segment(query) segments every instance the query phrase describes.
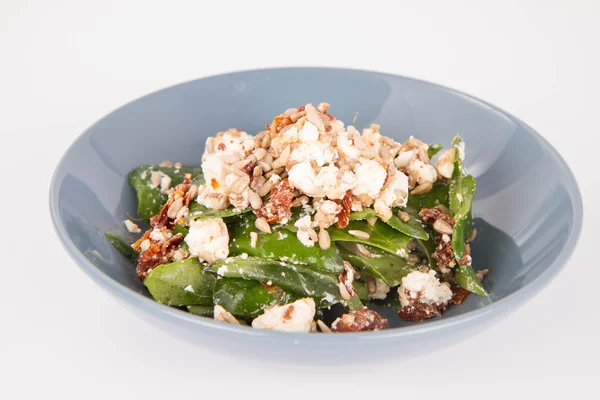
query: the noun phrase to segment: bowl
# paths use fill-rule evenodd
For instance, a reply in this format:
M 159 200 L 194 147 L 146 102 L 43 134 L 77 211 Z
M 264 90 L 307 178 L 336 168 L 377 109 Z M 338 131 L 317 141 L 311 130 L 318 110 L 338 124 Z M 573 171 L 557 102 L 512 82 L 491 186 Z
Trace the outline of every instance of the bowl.
M 69 254 L 86 274 L 135 313 L 162 328 L 191 342 L 241 354 L 313 360 L 315 351 L 328 351 L 330 361 L 340 360 L 352 345 L 354 359 L 372 359 L 377 354 L 390 356 L 400 351 L 405 356 L 452 343 L 489 326 L 539 292 L 564 266 L 575 247 L 582 226 L 582 202 L 575 178 L 559 154 L 541 136 L 515 117 L 485 102 L 446 87 L 404 77 L 368 71 L 328 68 L 282 68 L 239 72 L 209 77 L 177 85 L 140 98 L 107 115 L 84 132 L 66 152 L 55 171 L 50 190 L 50 209 L 57 233 Z M 382 331 L 336 335 L 318 334 L 295 334 L 257 330 L 217 322 L 156 303 L 135 275 L 134 268 L 104 238 L 107 229 L 127 235 L 121 222 L 136 209 L 134 194 L 127 184 L 127 175 L 135 166 L 167 159 L 199 166 L 206 137 L 230 127 L 239 127 L 253 134 L 259 132 L 271 118 L 287 108 L 324 101 L 332 104 L 331 113 L 348 124 L 358 111 L 357 125 L 363 128 L 376 121 L 384 134 L 401 141 L 412 135 L 426 142 L 448 145 L 455 134 L 461 134 L 466 143 L 466 168 L 477 179 L 478 187 L 473 209 L 478 236 L 472 246 L 475 268 L 491 270 L 484 280 L 490 297 L 469 296 L 463 304 L 451 307 L 443 316 L 420 323 L 402 323 L 392 315 L 393 328 Z

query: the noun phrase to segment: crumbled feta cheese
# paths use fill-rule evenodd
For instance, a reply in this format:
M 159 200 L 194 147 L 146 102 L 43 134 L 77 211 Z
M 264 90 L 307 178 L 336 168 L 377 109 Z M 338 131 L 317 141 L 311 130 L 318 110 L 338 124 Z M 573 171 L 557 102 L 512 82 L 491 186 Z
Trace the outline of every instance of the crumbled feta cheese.
M 416 301 L 426 304 L 440 304 L 448 302 L 452 297 L 452 293 L 449 287 L 441 284 L 436 276 L 435 271 L 431 270 L 427 273 L 416 271 L 412 272 L 402 279 L 402 283 L 398 290 L 402 306 L 407 306 Z
M 455 149 L 450 149 L 442 154 L 439 159 L 437 163 L 437 168 L 440 175 L 448 179 L 452 178 L 453 173 L 454 169 L 455 153 Z
M 408 188 L 408 178 L 403 172 L 398 171 L 388 184 L 387 184 L 378 198 L 388 207 L 405 207 L 407 203 L 409 186 Z
M 385 299 L 390 290 L 390 286 L 387 284 L 382 280 L 378 278 L 375 278 L 376 285 L 376 289 L 374 293 L 370 294 L 369 293 L 369 298 L 378 299 Z
M 322 187 L 317 186 L 315 182 L 316 176 L 315 172 L 310 163 L 301 162 L 295 165 L 289 170 L 288 177 L 289 181 L 295 188 L 312 197 L 319 197 L 323 196 L 323 191 Z
M 194 221 L 190 224 L 189 233 L 184 239 L 189 247 L 190 254 L 197 257 L 202 261 L 213 262 L 218 259 L 225 259 L 229 252 L 228 242 L 229 238 L 227 227 L 221 218 L 207 218 Z
M 307 215 L 301 218 L 300 218 L 295 222 L 294 227 L 298 228 L 297 235 L 298 239 L 304 246 L 309 247 L 313 247 L 315 242 L 311 240 L 311 230 L 314 232 L 310 215 Z
M 337 151 L 332 147 L 324 143 L 314 141 L 307 143 L 300 144 L 297 148 L 293 150 L 290 156 L 290 160 L 301 163 L 309 163 L 313 161 L 320 167 L 326 164 L 329 164 L 337 160 L 338 156 Z
M 270 307 L 264 310 L 264 313 L 253 320 L 252 325 L 253 328 L 288 332 L 308 333 L 311 329 L 315 313 L 315 301 L 311 298 L 303 298 L 292 303 L 284 305 Z
M 220 276 L 224 276 L 228 269 L 227 265 L 223 265 L 217 269 L 216 273 Z
M 410 151 L 405 151 L 398 154 L 398 155 L 394 161 L 396 167 L 399 168 L 406 168 L 409 164 L 416 154 L 416 150 L 408 150 Z
M 352 193 L 357 196 L 365 194 L 372 198 L 377 198 L 383 186 L 387 176 L 386 170 L 379 162 L 372 160 L 368 160 L 357 168 L 355 172 L 357 183 Z
M 192 293 L 195 293 L 193 288 L 191 284 L 187 286 L 184 289 L 184 291 Z
M 338 135 L 336 144 L 339 152 L 340 152 L 345 156 L 347 160 L 356 160 L 360 157 L 361 150 L 357 148 L 354 144 L 353 140 L 349 138 L 347 132 L 342 132 Z
M 222 186 L 226 184 L 226 177 L 228 174 L 228 169 L 226 164 L 215 154 L 205 154 L 203 157 L 202 168 L 203 174 L 208 188 L 215 190 Z
M 162 193 L 166 193 L 170 188 L 171 182 L 171 178 L 167 175 L 163 173 L 161 173 L 161 182 L 160 184 Z
M 163 229 L 154 228 L 152 232 L 150 233 L 149 238 L 153 241 L 160 243 L 164 242 L 172 237 L 172 233 L 169 230 Z
M 308 121 L 306 121 L 303 126 L 298 133 L 298 137 L 300 141 L 304 143 L 318 140 L 319 136 L 319 130 L 315 125 Z
M 140 233 L 141 231 L 142 230 L 138 227 L 139 226 L 130 220 L 128 219 L 124 221 L 124 225 L 125 224 L 127 230 L 131 233 Z
M 417 181 L 419 184 L 428 183 L 426 182 L 434 183 L 437 179 L 437 173 L 435 168 L 432 164 L 427 164 L 420 160 L 414 160 L 407 168 L 408 174 L 417 174 Z

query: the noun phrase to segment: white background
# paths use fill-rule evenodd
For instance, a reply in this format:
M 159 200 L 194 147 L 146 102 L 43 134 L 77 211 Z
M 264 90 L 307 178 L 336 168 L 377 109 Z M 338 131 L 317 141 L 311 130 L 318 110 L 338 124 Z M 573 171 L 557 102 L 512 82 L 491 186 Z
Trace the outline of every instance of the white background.
M 600 223 L 598 177 L 600 63 L 598 53 L 600 7 L 597 1 L 441 1 L 437 2 L 325 1 L 266 2 L 256 1 L 163 2 L 95 1 L 0 1 L 0 123 L 2 167 L 2 258 L 0 274 L 0 399 L 44 397 L 70 399 L 145 398 L 200 398 L 218 395 L 260 396 L 378 397 L 388 394 L 408 399 L 442 395 L 446 398 L 485 398 L 549 394 L 597 394 L 595 378 L 600 377 L 598 285 L 597 229 Z M 247 361 L 215 352 L 210 346 L 192 346 L 153 328 L 124 309 L 76 268 L 55 237 L 48 214 L 47 193 L 52 171 L 69 144 L 94 121 L 117 107 L 146 93 L 184 81 L 231 70 L 294 65 L 339 66 L 379 70 L 415 77 L 453 87 L 486 100 L 520 117 L 557 147 L 577 176 L 584 198 L 586 223 L 578 248 L 564 271 L 537 297 L 491 329 L 443 350 L 414 359 L 359 366 L 352 365 L 352 351 L 348 352 L 348 364 L 335 367 L 307 367 L 273 365 L 267 360 Z

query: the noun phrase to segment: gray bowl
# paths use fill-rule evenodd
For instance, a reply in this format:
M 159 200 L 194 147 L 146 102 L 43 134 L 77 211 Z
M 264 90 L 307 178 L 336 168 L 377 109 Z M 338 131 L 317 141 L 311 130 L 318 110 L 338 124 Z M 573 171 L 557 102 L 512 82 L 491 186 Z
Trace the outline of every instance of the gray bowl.
M 156 92 L 126 105 L 106 116 L 83 133 L 64 155 L 55 172 L 50 191 L 50 208 L 56 230 L 67 251 L 85 273 L 135 313 L 166 330 L 196 343 L 251 356 L 274 357 L 315 361 L 315 352 L 327 351 L 328 357 L 319 357 L 319 362 L 347 359 L 348 346 L 352 346 L 353 360 L 401 354 L 405 356 L 451 343 L 488 326 L 538 293 L 564 266 L 575 247 L 582 226 L 582 201 L 575 179 L 562 158 L 544 139 L 522 122 L 496 107 L 454 90 L 409 78 L 367 71 L 319 68 L 286 68 L 239 72 L 200 79 Z M 477 178 L 478 188 L 474 204 L 475 225 L 479 233 L 472 247 L 475 267 L 491 269 L 484 282 L 491 295 L 487 298 L 470 295 L 463 304 L 451 307 L 442 317 L 415 324 L 402 323 L 391 314 L 392 328 L 384 331 L 338 335 L 306 335 L 264 331 L 218 323 L 154 302 L 136 276 L 132 265 L 111 247 L 102 234 L 108 229 L 127 235 L 122 225 L 126 213 L 135 214 L 134 194 L 127 184 L 127 174 L 137 165 L 168 160 L 199 166 L 206 137 L 229 127 L 240 127 L 252 134 L 260 131 L 271 118 L 287 108 L 322 101 L 330 102 L 332 115 L 349 123 L 358 111 L 358 126 L 379 122 L 383 133 L 403 142 L 410 134 L 430 143 L 435 142 L 447 145 L 455 134 L 463 135 L 467 145 L 466 168 Z

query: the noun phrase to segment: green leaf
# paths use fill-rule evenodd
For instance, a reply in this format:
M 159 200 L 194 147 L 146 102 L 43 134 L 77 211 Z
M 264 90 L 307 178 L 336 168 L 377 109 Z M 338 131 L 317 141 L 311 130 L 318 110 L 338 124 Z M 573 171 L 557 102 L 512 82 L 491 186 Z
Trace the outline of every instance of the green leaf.
M 432 208 L 440 204 L 441 204 L 447 207 L 449 206 L 448 194 L 449 190 L 449 184 L 445 183 L 436 183 L 429 192 L 425 193 L 421 195 L 413 196 L 409 196 L 409 201 L 411 197 L 419 204 L 415 209 L 419 210 L 423 208 Z
M 454 181 L 450 184 L 449 191 L 449 201 L 451 216 L 456 220 L 464 218 L 470 213 L 474 196 L 475 195 L 476 185 L 475 179 L 470 175 L 465 177 L 461 176 L 454 178 Z
M 469 291 L 477 294 L 483 296 L 487 296 L 488 294 L 481 282 L 470 265 L 457 265 L 456 270 L 454 278 L 454 282 L 463 288 Z
M 297 265 L 281 261 L 269 260 L 252 257 L 244 258 L 236 257 L 217 261 L 208 266 L 206 270 L 227 278 L 238 278 L 263 282 L 269 282 L 287 291 L 303 296 L 312 297 L 323 300 L 326 304 L 333 304 L 342 302 L 338 284 L 338 276 L 304 265 Z
M 349 215 L 349 219 L 350 221 L 359 220 L 364 220 L 369 219 L 374 217 L 378 217 L 378 216 L 374 209 L 365 207 L 362 211 L 358 211 L 352 212 Z
M 238 210 L 232 207 L 222 210 L 216 210 L 208 208 L 201 204 L 195 201 L 190 204 L 189 213 L 190 220 L 194 220 L 204 218 L 214 218 L 218 217 L 225 218 L 239 215 L 244 214 L 252 210 L 251 208 L 241 209 L 243 210 Z
M 203 267 L 197 258 L 189 258 L 182 261 L 160 265 L 152 270 L 147 276 L 144 283 L 156 301 L 163 304 L 175 306 L 198 305 L 211 305 L 215 279 L 214 276 L 203 271 Z
M 379 219 L 372 228 L 366 221 L 350 221 L 347 227 L 342 230 L 333 226 L 328 229 L 331 241 L 336 242 L 340 241 L 344 242 L 357 242 L 373 246 L 397 255 L 404 255 L 408 254 L 407 246 L 411 239 L 406 235 L 399 232 Z M 361 239 L 349 233 L 352 230 L 363 231 L 369 235 L 369 239 Z
M 133 262 L 137 263 L 139 252 L 131 247 L 131 243 L 124 237 L 109 231 L 105 232 L 105 236 L 110 243 L 123 255 Z
M 237 218 L 228 223 L 230 239 L 230 255 L 235 256 L 244 253 L 254 257 L 276 260 L 285 260 L 294 263 L 306 264 L 324 271 L 339 274 L 343 271 L 343 261 L 337 248 L 333 246 L 326 250 L 322 250 L 318 245 L 311 247 L 304 246 L 297 238 L 296 234 L 283 229 L 272 233 L 264 233 L 255 228 L 256 215 L 250 213 Z M 256 247 L 251 247 L 250 232 L 257 232 L 258 238 Z
M 143 219 L 147 220 L 151 217 L 159 213 L 168 198 L 167 194 L 161 192 L 160 186 L 156 188 L 151 188 L 151 179 L 152 171 L 159 171 L 165 174 L 171 178 L 171 188 L 183 182 L 184 174 L 191 173 L 193 177 L 202 176 L 202 171 L 200 167 L 189 167 L 185 166 L 178 169 L 171 167 L 163 167 L 155 165 L 142 165 L 132 171 L 129 175 L 129 181 L 130 185 L 136 192 L 138 203 L 138 216 Z
M 222 306 L 229 312 L 236 316 L 244 318 L 253 318 L 263 313 L 264 309 L 270 306 L 281 304 L 287 304 L 296 300 L 297 296 L 291 294 L 278 287 L 270 291 L 261 283 L 257 281 L 235 278 L 221 278 L 216 281 L 214 293 L 214 303 Z
M 193 314 L 205 317 L 212 317 L 214 313 L 214 306 L 209 306 L 193 305 L 187 307 L 188 311 Z
M 428 240 L 429 236 L 423 226 L 416 210 L 410 207 L 407 207 L 401 210 L 409 214 L 410 218 L 407 222 L 403 222 L 397 215 L 397 209 L 392 216 L 386 223 L 398 231 L 410 237 L 422 240 Z
M 441 144 L 433 143 L 431 144 L 430 144 L 427 152 L 428 154 L 428 158 L 431 159 L 440 151 L 444 148 L 443 147 Z
M 341 256 L 353 266 L 366 271 L 373 276 L 382 280 L 390 286 L 396 286 L 400 284 L 402 278 L 417 268 L 417 266 L 408 265 L 405 259 L 395 255 L 379 251 L 372 247 L 367 247 L 369 251 L 373 254 L 372 258 L 362 256 L 353 254 L 344 254 Z

